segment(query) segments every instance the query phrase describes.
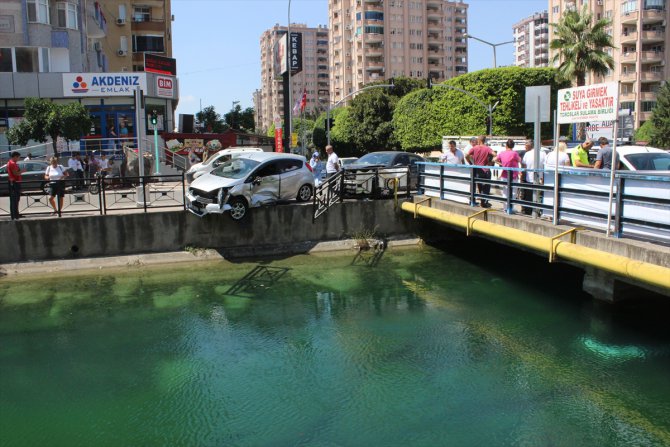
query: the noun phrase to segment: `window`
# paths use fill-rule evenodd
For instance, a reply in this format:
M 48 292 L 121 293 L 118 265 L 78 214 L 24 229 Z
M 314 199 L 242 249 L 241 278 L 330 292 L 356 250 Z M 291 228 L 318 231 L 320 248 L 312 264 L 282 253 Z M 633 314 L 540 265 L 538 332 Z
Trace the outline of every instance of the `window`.
M 641 108 L 642 112 L 651 112 L 656 106 L 656 101 L 642 101 L 641 104 Z
M 383 12 L 371 11 L 366 11 L 365 14 L 365 19 L 367 20 L 382 21 L 384 20 L 384 16 Z M 358 18 L 358 13 L 357 16 Z
M 12 59 L 12 48 L 0 48 L 0 72 L 14 72 L 13 67 L 14 67 Z
M 49 5 L 48 0 L 27 0 L 27 6 L 28 22 L 37 23 L 49 24 Z
M 57 26 L 63 28 L 78 29 L 77 14 L 77 5 L 75 4 L 63 2 L 59 2 L 57 5 Z
M 161 53 L 165 51 L 164 46 L 164 36 L 140 35 L 132 35 L 132 52 L 156 52 Z
M 39 55 L 38 48 L 30 47 L 15 47 L 16 65 L 16 72 L 39 72 Z
M 138 22 L 146 22 L 151 21 L 151 8 L 149 7 L 144 7 L 136 6 L 138 7 L 134 7 L 133 17 L 133 21 Z

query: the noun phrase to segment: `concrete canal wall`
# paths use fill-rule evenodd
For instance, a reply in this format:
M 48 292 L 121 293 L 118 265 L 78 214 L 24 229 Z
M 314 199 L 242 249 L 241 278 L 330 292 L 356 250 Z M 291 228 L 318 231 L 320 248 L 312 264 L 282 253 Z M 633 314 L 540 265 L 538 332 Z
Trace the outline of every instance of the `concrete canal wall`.
M 226 257 L 259 256 L 296 253 L 307 250 L 318 242 L 351 238 L 372 233 L 381 238 L 414 234 L 414 223 L 411 217 L 395 211 L 392 201 L 356 201 L 336 205 L 312 223 L 312 205 L 272 206 L 252 209 L 244 222 L 236 223 L 227 215 L 199 218 L 187 212 L 179 211 L 98 216 L 70 217 L 0 222 L 0 263 L 6 263 L 126 255 L 177 251 L 188 247 L 220 249 Z

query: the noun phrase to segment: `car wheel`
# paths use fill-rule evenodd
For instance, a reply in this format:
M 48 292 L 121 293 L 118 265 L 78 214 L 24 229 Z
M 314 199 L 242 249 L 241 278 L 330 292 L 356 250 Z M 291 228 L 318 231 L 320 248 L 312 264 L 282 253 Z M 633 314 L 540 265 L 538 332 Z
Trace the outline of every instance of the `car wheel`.
M 306 184 L 301 186 L 298 192 L 296 199 L 297 201 L 302 202 L 308 201 L 312 196 L 312 188 L 310 185 Z
M 248 207 L 247 203 L 245 199 L 241 197 L 235 197 L 230 200 L 229 203 L 231 207 L 230 214 L 231 218 L 236 221 L 241 221 L 247 215 Z

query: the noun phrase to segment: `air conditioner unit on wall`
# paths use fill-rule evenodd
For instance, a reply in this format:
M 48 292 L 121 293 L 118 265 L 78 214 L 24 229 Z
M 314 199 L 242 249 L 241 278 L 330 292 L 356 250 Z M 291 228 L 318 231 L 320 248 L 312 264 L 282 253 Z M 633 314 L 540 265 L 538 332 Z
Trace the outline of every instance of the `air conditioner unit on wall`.
M 117 25 L 125 25 L 126 21 L 124 18 L 118 18 L 116 21 Z
M 117 51 L 117 55 L 120 56 L 126 56 L 127 54 L 127 50 L 120 49 Z

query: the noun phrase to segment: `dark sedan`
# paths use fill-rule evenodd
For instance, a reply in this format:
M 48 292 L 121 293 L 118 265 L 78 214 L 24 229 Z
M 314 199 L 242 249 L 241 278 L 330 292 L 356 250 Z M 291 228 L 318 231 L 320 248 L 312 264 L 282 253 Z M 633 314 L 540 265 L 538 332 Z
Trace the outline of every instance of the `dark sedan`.
M 31 161 L 19 161 L 18 164 L 20 169 L 26 171 L 21 174 L 22 178 L 22 191 L 43 191 L 47 182 L 45 181 L 44 176 L 48 163 L 44 161 L 29 160 Z M 0 195 L 8 195 L 8 190 L 9 186 L 7 165 L 5 164 L 0 169 Z
M 409 183 L 409 190 L 416 189 L 418 183 L 419 169 L 417 163 L 427 161 L 420 156 L 412 153 L 397 151 L 381 151 L 366 154 L 354 162 L 344 167 L 346 188 L 349 193 L 358 194 L 372 194 L 389 195 L 394 187 L 394 182 L 398 182 L 398 188 L 406 190 Z

